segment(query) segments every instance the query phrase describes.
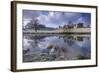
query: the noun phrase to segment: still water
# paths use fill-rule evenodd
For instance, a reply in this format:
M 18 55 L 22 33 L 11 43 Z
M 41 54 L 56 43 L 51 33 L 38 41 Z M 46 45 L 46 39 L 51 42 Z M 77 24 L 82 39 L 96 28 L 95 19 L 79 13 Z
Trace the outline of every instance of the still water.
M 91 39 L 89 34 L 83 35 L 84 34 L 80 35 L 73 35 L 69 34 L 71 35 L 67 34 L 66 35 L 64 34 L 24 34 L 23 37 L 23 62 L 38 62 L 51 61 L 55 61 L 70 60 L 79 60 L 90 59 L 91 57 Z

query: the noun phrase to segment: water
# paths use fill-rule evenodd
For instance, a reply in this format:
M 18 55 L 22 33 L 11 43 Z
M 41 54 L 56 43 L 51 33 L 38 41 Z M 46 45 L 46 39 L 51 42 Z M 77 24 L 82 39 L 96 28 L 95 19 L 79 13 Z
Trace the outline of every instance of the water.
M 80 35 L 76 34 L 75 35 L 67 34 L 24 34 L 23 37 L 23 62 L 38 62 L 51 61 L 55 61 L 70 60 L 80 60 L 91 59 L 91 42 L 90 35 L 88 34 L 82 35 L 84 34 Z

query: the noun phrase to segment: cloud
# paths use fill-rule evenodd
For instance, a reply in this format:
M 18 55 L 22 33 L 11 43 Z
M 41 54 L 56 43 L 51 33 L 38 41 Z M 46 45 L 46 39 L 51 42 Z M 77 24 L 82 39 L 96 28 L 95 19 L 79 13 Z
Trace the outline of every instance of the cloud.
M 67 13 L 63 12 L 49 12 L 48 17 L 49 21 L 54 25 L 62 25 L 66 24 L 70 21 L 74 22 L 75 21 L 82 16 L 81 15 L 80 13 L 70 12 L 65 12 Z
M 63 14 L 67 17 L 66 18 L 78 17 L 82 16 L 81 15 L 80 13 L 72 12 L 66 12 Z
M 53 25 L 57 25 L 56 26 L 64 23 L 64 17 L 62 12 L 49 12 L 47 18 L 48 16 L 49 23 Z
M 38 19 L 39 23 L 44 25 L 48 27 L 58 27 L 59 25 L 62 26 L 65 24 L 66 24 L 70 21 L 74 23 L 77 23 L 82 22 L 86 24 L 89 24 L 90 22 L 90 18 L 89 14 L 82 13 L 70 12 L 63 12 L 49 11 L 38 11 L 28 10 L 24 10 L 23 13 L 23 18 L 25 22 L 23 23 L 27 24 L 29 22 L 27 21 L 31 21 L 29 20 L 36 18 L 34 19 Z
M 54 15 L 54 12 L 48 12 L 48 16 L 51 17 L 55 16 Z
M 82 22 L 80 23 L 85 23 L 84 19 L 82 18 L 84 17 L 81 17 L 77 19 L 74 23 L 76 24 Z
M 40 12 L 39 14 L 39 11 L 27 10 L 23 10 L 23 18 L 30 19 L 37 18 L 35 17 L 39 16 Z
M 42 24 L 47 24 L 47 23 L 49 20 L 47 16 L 46 15 L 42 15 L 42 14 L 35 19 L 39 19 L 37 20 Z

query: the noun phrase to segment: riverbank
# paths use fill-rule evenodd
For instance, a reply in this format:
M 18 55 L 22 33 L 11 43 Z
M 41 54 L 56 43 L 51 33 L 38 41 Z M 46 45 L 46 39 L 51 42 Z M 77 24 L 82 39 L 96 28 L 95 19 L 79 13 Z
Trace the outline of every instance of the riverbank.
M 49 30 L 37 30 L 37 31 L 30 29 L 32 30 L 23 30 L 23 33 L 27 33 L 38 34 L 90 34 L 91 32 L 91 28 L 75 28 L 71 29 L 63 29 Z

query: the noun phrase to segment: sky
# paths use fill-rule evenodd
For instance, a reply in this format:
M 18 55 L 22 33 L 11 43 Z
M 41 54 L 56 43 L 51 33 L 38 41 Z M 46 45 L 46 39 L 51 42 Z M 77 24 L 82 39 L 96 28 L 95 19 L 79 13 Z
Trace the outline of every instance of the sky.
M 74 12 L 65 12 L 57 11 L 59 12 L 55 11 L 42 11 L 28 10 L 23 10 L 23 26 L 27 25 L 27 23 L 28 23 L 33 19 L 37 19 L 39 23 L 46 26 L 47 27 L 51 27 L 56 28 L 60 26 L 68 25 L 69 23 L 70 22 L 74 24 L 81 23 L 79 22 L 84 23 L 84 26 L 91 25 L 91 13 L 84 13 L 80 12 L 82 13 Z

